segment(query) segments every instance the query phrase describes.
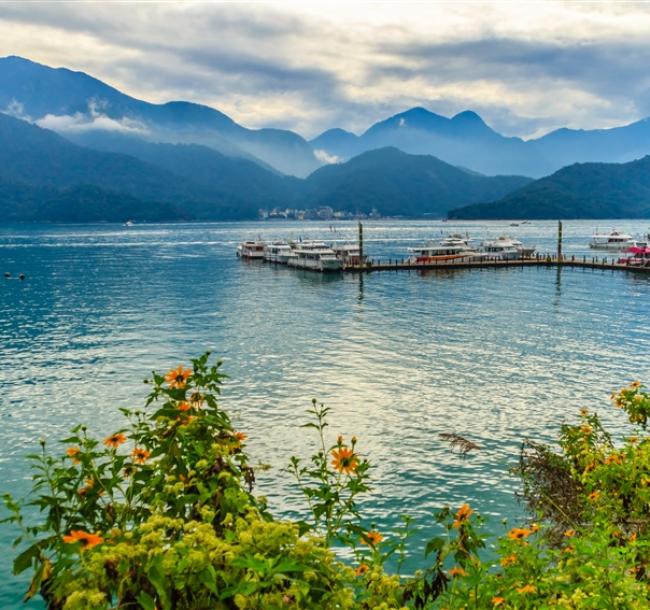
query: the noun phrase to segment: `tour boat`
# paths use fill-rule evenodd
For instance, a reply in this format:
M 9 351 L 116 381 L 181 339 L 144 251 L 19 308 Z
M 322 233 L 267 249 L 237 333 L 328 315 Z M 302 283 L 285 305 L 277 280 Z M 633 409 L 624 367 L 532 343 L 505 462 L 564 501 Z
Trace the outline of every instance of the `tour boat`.
M 341 260 L 344 266 L 357 266 L 363 263 L 361 257 L 360 248 L 358 244 L 345 244 L 341 245 L 336 245 L 332 247 L 332 249 L 337 257 Z M 363 259 L 366 259 L 365 255 Z
M 619 258 L 618 263 L 634 266 L 650 266 L 650 247 L 648 247 L 646 242 L 638 242 L 644 245 L 637 245 L 630 247 L 626 251 L 630 256 Z
M 263 259 L 264 257 L 265 242 L 261 241 L 246 241 L 240 243 L 237 248 L 237 256 L 242 258 L 255 259 Z
M 622 250 L 634 245 L 634 241 L 631 235 L 626 234 L 613 230 L 610 234 L 594 232 L 589 246 L 593 249 L 612 250 Z
M 535 247 L 527 247 L 520 241 L 503 235 L 495 240 L 487 240 L 483 242 L 481 250 L 488 258 L 494 258 L 502 260 L 509 260 L 523 258 L 531 256 L 535 251 Z
M 431 264 L 451 262 L 466 262 L 477 258 L 477 253 L 474 249 L 470 248 L 464 239 L 451 238 L 447 238 L 436 242 L 430 242 L 426 245 L 407 249 L 412 253 L 408 260 L 412 264 Z
M 282 264 L 287 264 L 289 259 L 295 255 L 291 244 L 285 241 L 276 241 L 265 245 L 263 257 L 265 261 Z
M 319 241 L 310 241 L 306 242 L 298 242 L 293 250 L 294 255 L 288 259 L 288 265 L 293 267 L 324 272 L 336 271 L 340 271 L 343 265 L 342 261 L 337 257 L 334 251 L 323 242 Z

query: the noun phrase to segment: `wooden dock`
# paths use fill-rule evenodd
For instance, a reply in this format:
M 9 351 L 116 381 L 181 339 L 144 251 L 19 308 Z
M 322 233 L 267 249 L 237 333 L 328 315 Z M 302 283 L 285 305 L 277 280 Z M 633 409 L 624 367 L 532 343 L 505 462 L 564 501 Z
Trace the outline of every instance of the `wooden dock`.
M 562 267 L 595 269 L 632 272 L 650 275 L 650 265 L 641 266 L 619 263 L 615 257 L 604 257 L 543 255 L 539 254 L 533 257 L 509 260 L 493 259 L 484 259 L 476 261 L 467 261 L 453 262 L 449 261 L 421 264 L 417 264 L 405 259 L 398 259 L 378 260 L 368 259 L 365 264 L 347 266 L 343 268 L 343 272 L 352 273 L 369 273 L 383 271 L 416 270 L 438 270 L 508 268 L 539 267 Z

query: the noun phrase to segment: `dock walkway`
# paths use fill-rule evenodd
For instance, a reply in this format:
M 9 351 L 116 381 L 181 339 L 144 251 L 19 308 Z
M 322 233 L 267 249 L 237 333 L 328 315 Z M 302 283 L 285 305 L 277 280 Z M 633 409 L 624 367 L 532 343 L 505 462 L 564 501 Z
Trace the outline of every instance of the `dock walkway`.
M 650 265 L 634 265 L 617 262 L 616 257 L 563 256 L 559 258 L 555 255 L 538 255 L 532 257 L 508 260 L 494 259 L 485 259 L 478 261 L 467 261 L 453 262 L 449 261 L 421 264 L 413 263 L 407 259 L 369 260 L 363 265 L 347 265 L 342 271 L 350 273 L 368 273 L 382 271 L 411 270 L 428 270 L 481 269 L 515 267 L 563 267 L 626 271 L 630 272 L 650 274 Z

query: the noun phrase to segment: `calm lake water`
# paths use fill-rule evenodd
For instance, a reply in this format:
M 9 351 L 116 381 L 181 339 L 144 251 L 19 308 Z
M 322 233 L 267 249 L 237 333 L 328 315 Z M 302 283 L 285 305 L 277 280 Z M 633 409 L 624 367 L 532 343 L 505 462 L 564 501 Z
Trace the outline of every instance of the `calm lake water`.
M 301 505 L 284 467 L 292 454 L 307 456 L 314 446 L 310 433 L 301 427 L 312 396 L 332 407 L 331 434 L 354 434 L 373 463 L 374 489 L 366 504 L 367 518 L 388 534 L 403 512 L 416 517 L 421 528 L 413 544 L 414 550 L 435 531 L 431 517 L 436 508 L 468 501 L 489 518 L 492 531 L 501 531 L 501 517 L 516 518 L 522 511 L 514 497 L 518 482 L 508 474 L 523 439 L 553 440 L 561 423 L 575 418 L 579 406 L 595 408 L 622 433 L 624 424 L 607 402 L 611 390 L 633 379 L 650 380 L 650 277 L 606 271 L 534 268 L 444 272 L 390 272 L 356 276 L 326 276 L 237 260 L 234 247 L 242 239 L 314 238 L 347 241 L 356 238 L 355 223 L 270 222 L 135 226 L 0 226 L 0 272 L 26 273 L 26 281 L 0 279 L 0 478 L 2 490 L 24 495 L 30 484 L 24 455 L 38 448 L 38 438 L 58 439 L 74 422 L 84 421 L 103 438 L 121 422 L 117 407 L 140 405 L 147 391 L 140 381 L 153 369 L 163 371 L 208 349 L 223 358 L 229 376 L 221 404 L 232 412 L 239 429 L 248 432 L 252 457 L 273 467 L 258 474 L 258 492 L 267 495 L 277 514 L 293 514 Z M 445 232 L 459 231 L 479 238 L 509 233 L 545 252 L 554 250 L 556 223 L 540 222 L 510 228 L 507 223 L 374 221 L 365 223 L 365 248 L 372 257 L 402 257 L 408 247 Z M 12 532 L 0 525 L 0 608 L 19 608 L 24 582 L 9 576 Z M 565 253 L 584 254 L 596 222 L 565 222 Z M 442 432 L 457 432 L 480 444 L 482 450 L 462 460 L 437 437 Z M 648 222 L 598 222 L 602 230 L 616 228 L 635 234 L 648 231 Z

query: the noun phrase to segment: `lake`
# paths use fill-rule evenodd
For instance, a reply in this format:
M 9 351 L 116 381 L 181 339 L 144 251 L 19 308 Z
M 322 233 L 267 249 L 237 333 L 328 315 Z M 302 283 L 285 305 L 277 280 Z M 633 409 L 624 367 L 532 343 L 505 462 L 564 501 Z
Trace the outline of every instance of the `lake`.
M 365 513 L 387 536 L 403 512 L 414 516 L 421 527 L 411 546 L 416 551 L 435 530 L 431 517 L 435 509 L 468 501 L 489 518 L 492 531 L 501 531 L 501 517 L 517 518 L 522 510 L 514 496 L 519 484 L 509 473 L 523 438 L 553 441 L 562 422 L 574 420 L 581 405 L 596 409 L 619 432 L 626 430 L 621 417 L 607 402 L 611 390 L 634 379 L 650 379 L 650 276 L 598 270 L 530 268 L 384 273 L 327 276 L 236 259 L 235 245 L 243 239 L 316 238 L 343 241 L 356 239 L 356 223 L 275 222 L 150 225 L 6 225 L 0 226 L 0 272 L 26 273 L 26 280 L 0 280 L 0 478 L 2 490 L 24 495 L 31 481 L 24 455 L 38 449 L 38 438 L 58 439 L 75 423 L 83 420 L 102 438 L 121 422 L 117 407 L 141 405 L 148 389 L 141 382 L 153 369 L 164 371 L 208 349 L 223 359 L 227 380 L 221 405 L 232 413 L 238 429 L 247 432 L 252 459 L 273 466 L 258 474 L 258 488 L 277 514 L 295 515 L 302 505 L 285 467 L 291 454 L 309 456 L 315 444 L 310 432 L 300 427 L 313 396 L 332 407 L 330 434 L 358 435 L 360 448 L 373 462 L 374 491 L 367 499 Z M 513 228 L 502 222 L 373 221 L 364 222 L 365 252 L 373 257 L 404 257 L 407 248 L 447 232 L 468 232 L 476 238 L 495 237 L 505 232 L 545 252 L 555 250 L 556 223 L 537 221 Z M 564 253 L 583 255 L 595 227 L 647 233 L 648 221 L 577 221 L 564 223 Z M 25 581 L 9 577 L 12 532 L 0 525 L 0 608 L 19 608 Z M 479 443 L 480 450 L 462 460 L 438 436 L 453 431 Z

